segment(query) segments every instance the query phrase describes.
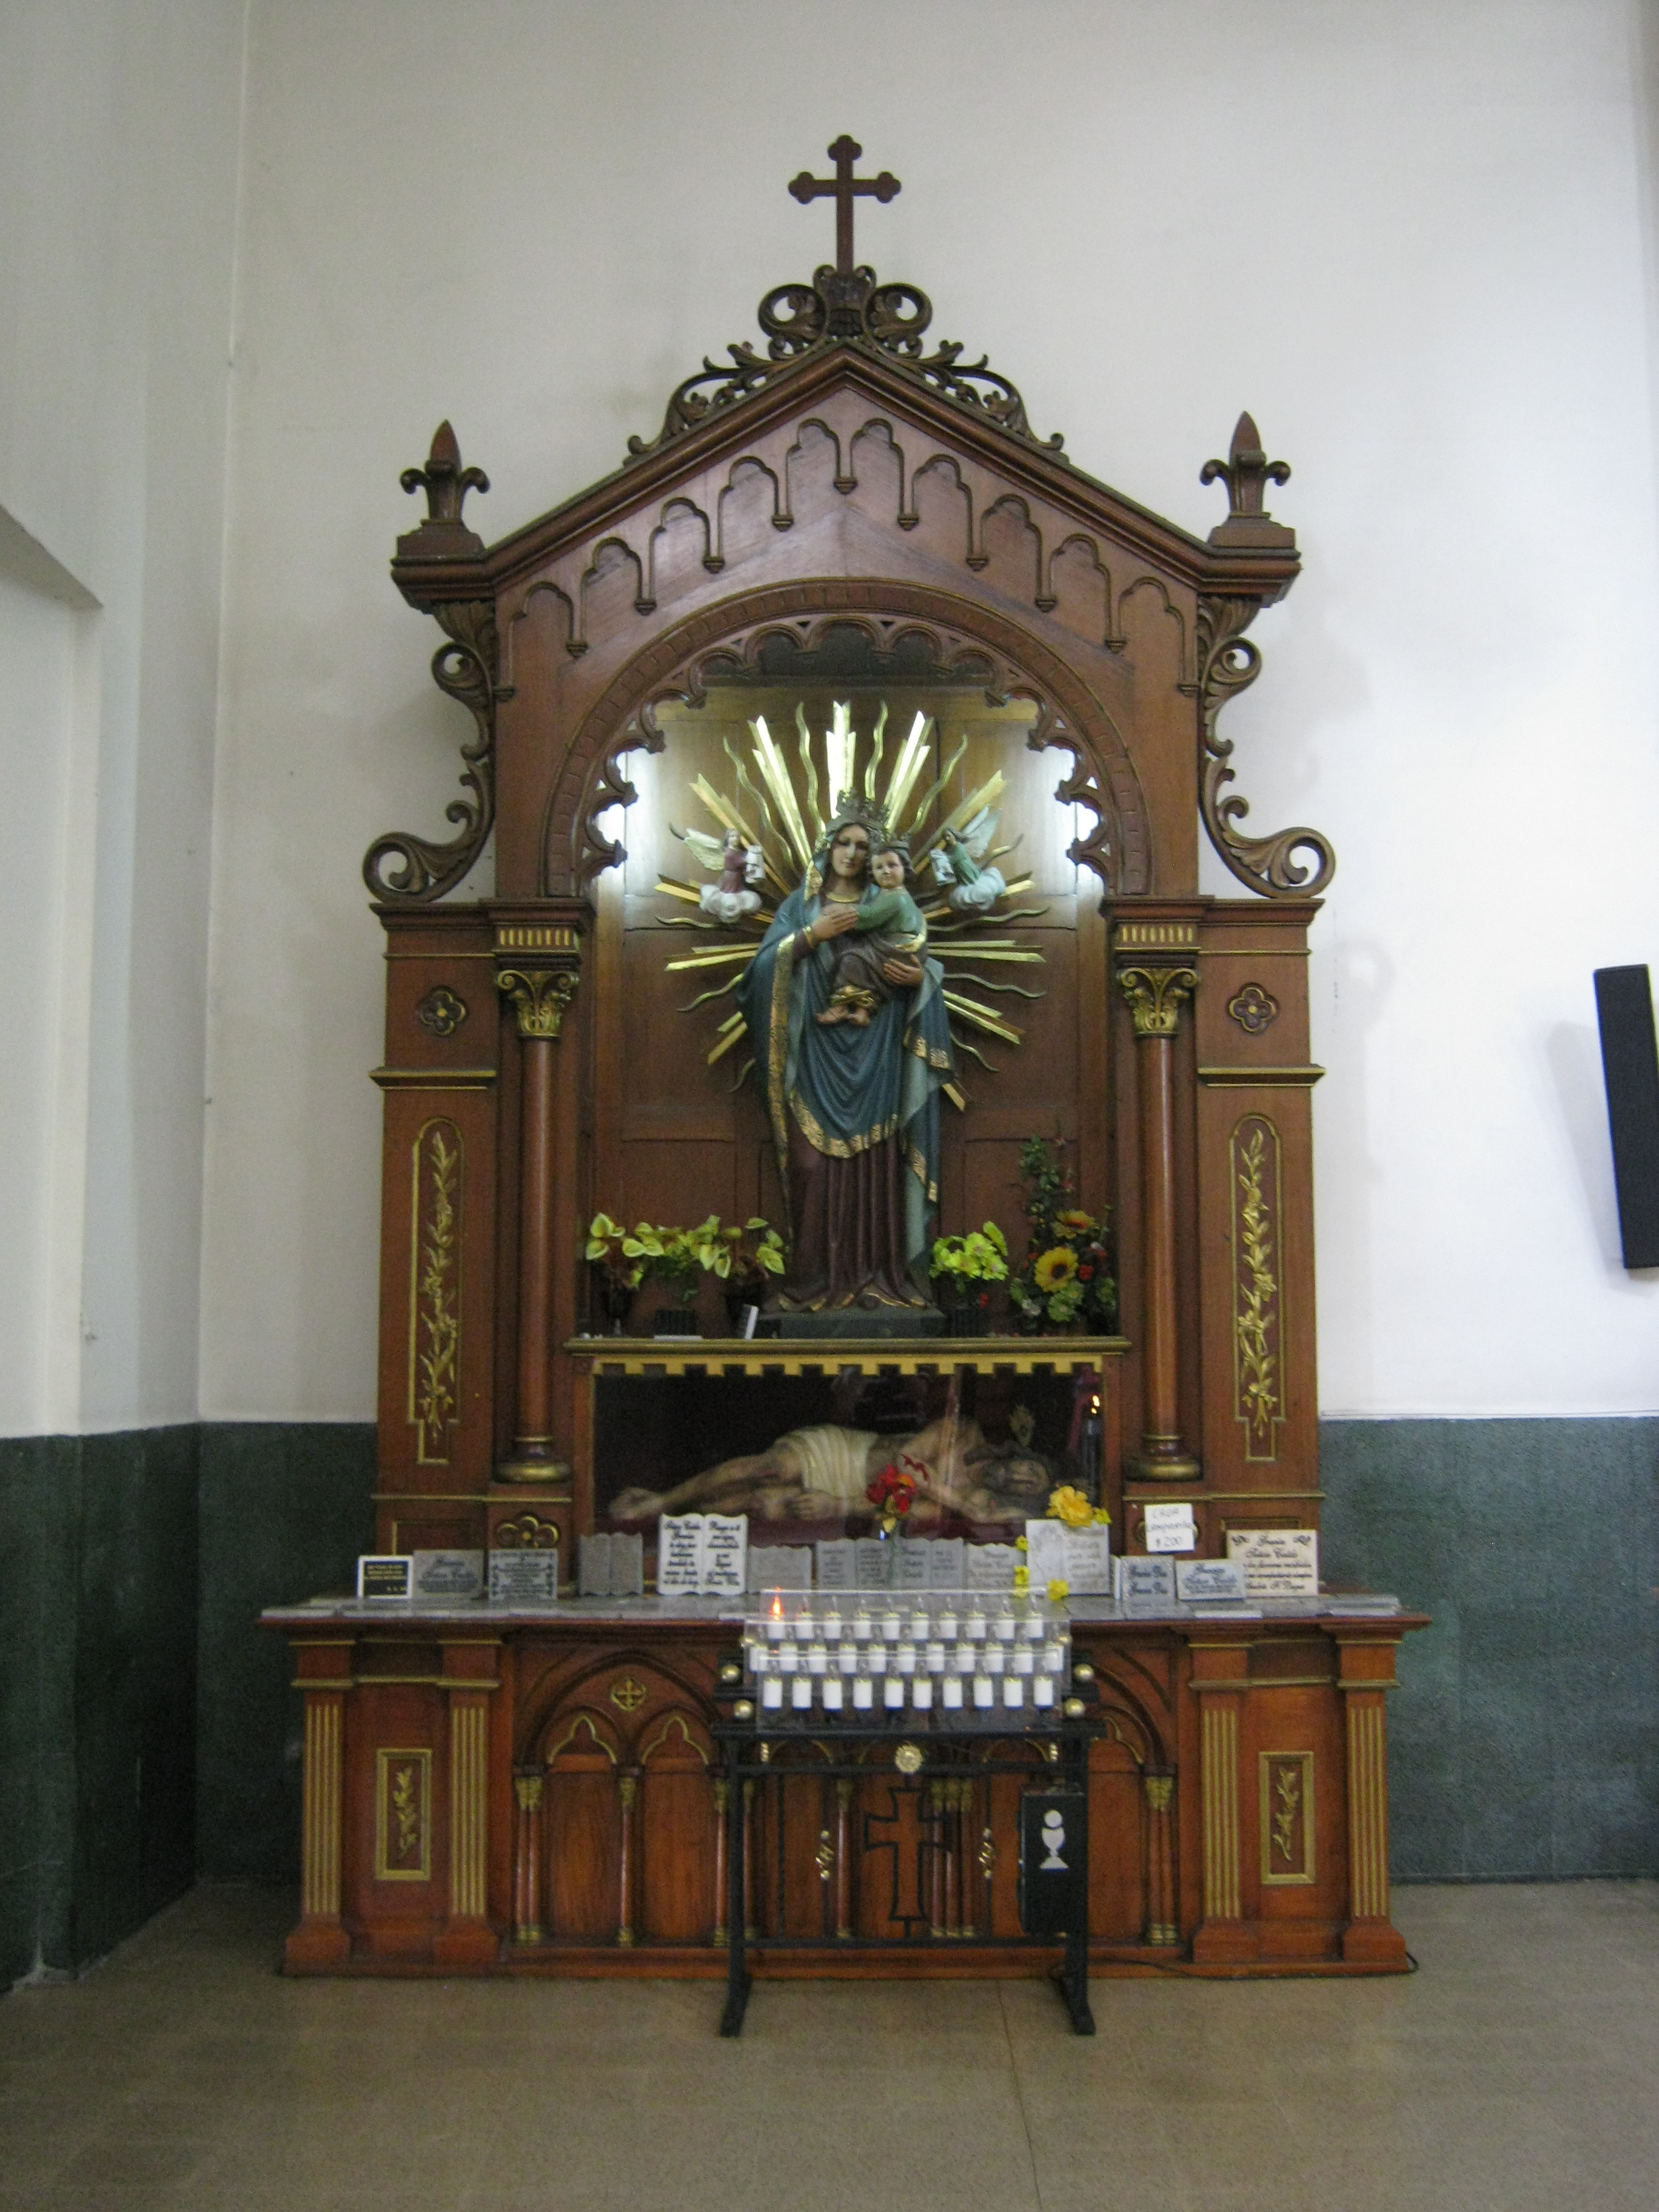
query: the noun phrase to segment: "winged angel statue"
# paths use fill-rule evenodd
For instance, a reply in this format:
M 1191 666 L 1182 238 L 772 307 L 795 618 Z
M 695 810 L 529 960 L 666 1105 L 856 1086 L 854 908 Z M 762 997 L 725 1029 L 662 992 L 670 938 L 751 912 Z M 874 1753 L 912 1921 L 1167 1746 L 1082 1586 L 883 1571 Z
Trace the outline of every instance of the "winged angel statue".
M 867 742 L 854 729 L 850 704 L 836 702 L 818 750 L 799 705 L 792 761 L 763 716 L 748 722 L 748 758 L 727 739 L 735 785 L 723 793 L 700 775 L 691 788 L 719 830 L 674 829 L 714 883 L 659 878 L 658 891 L 699 907 L 702 918 L 665 917 L 670 926 L 741 933 L 739 945 L 708 941 L 666 963 L 670 970 L 737 969 L 685 1009 L 732 999 L 708 1057 L 711 1065 L 747 1045 L 738 1082 L 754 1073 L 766 1105 L 793 1231 L 790 1267 L 779 1301 L 787 1310 L 929 1309 L 927 1258 L 938 1195 L 940 1096 L 966 1110 L 957 1075 L 959 1054 L 993 1066 L 966 1031 L 1018 1045 L 1022 1030 L 975 992 L 1041 997 L 1012 981 L 988 981 L 975 970 L 1042 960 L 1014 936 L 977 934 L 988 921 L 1032 919 L 1046 908 L 1002 908 L 1000 902 L 1030 885 L 995 866 L 1014 848 L 994 844 L 1005 780 L 1000 769 L 952 806 L 946 798 L 968 747 L 964 736 L 940 774 L 917 794 L 933 756 L 935 722 L 919 710 L 888 767 L 884 702 Z

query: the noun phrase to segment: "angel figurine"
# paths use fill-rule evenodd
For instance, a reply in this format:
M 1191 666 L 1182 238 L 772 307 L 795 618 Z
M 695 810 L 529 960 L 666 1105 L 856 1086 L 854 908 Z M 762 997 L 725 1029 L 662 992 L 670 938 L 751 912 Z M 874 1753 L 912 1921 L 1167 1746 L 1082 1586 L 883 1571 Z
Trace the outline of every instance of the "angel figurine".
M 999 818 L 996 810 L 983 809 L 959 832 L 947 829 L 930 855 L 936 884 L 948 891 L 950 907 L 959 912 L 971 914 L 987 911 L 1008 889 L 1002 872 L 993 865 L 980 866 L 990 846 Z
M 717 922 L 728 926 L 758 910 L 762 902 L 757 886 L 764 877 L 764 854 L 760 845 L 747 845 L 738 830 L 727 829 L 721 842 L 703 832 L 690 829 L 676 832 L 708 869 L 720 871 L 720 883 L 701 887 L 697 901 L 702 910 Z

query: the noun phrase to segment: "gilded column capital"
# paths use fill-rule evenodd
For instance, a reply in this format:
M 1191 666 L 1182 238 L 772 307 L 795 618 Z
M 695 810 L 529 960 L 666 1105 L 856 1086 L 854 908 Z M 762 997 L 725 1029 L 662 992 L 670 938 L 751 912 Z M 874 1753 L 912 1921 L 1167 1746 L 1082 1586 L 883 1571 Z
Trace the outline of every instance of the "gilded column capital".
M 1198 971 L 1192 966 L 1158 966 L 1122 965 L 1117 970 L 1117 981 L 1130 1007 L 1137 1037 L 1172 1037 L 1177 1030 L 1181 1007 L 1198 987 Z
M 496 969 L 495 987 L 514 1002 L 518 1035 L 522 1038 L 558 1039 L 564 1015 L 574 994 L 579 981 L 579 969 L 568 966 L 554 969 L 509 966 Z

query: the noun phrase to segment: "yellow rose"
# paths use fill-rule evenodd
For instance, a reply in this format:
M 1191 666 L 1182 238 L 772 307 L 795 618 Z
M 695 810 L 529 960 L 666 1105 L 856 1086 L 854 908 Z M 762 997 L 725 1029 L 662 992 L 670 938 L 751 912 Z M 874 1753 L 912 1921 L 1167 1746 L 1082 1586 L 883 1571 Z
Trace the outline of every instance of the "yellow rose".
M 1094 1518 L 1094 1509 L 1090 1500 L 1079 1491 L 1070 1486 L 1062 1486 L 1051 1493 L 1047 1510 L 1048 1516 L 1060 1519 L 1069 1527 L 1079 1529 L 1091 1525 Z

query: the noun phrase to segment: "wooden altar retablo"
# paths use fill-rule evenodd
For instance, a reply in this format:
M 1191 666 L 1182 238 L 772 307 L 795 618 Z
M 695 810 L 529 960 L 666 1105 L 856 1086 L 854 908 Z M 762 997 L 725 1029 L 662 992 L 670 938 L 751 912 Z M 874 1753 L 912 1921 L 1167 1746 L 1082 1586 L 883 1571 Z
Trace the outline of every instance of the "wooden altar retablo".
M 616 474 L 489 547 L 463 511 L 488 485 L 444 424 L 405 483 L 428 511 L 398 543 L 394 581 L 443 631 L 434 677 L 471 714 L 452 840 L 388 834 L 364 862 L 388 940 L 377 1546 L 392 1553 L 557 1544 L 568 1583 L 582 1533 L 638 1526 L 710 1470 L 737 1468 L 755 1541 L 808 1540 L 857 1522 L 862 1477 L 893 1437 L 922 1451 L 925 1515 L 939 1533 L 1011 1536 L 1036 1465 L 1092 1488 L 1134 1552 L 1149 1502 L 1190 1501 L 1203 1554 L 1225 1555 L 1229 1530 L 1318 1528 L 1307 934 L 1335 864 L 1317 831 L 1247 832 L 1219 711 L 1261 665 L 1245 631 L 1298 574 L 1295 539 L 1262 503 L 1288 474 L 1243 415 L 1222 461 L 1228 515 L 1201 541 L 1091 479 L 1033 431 L 1007 378 L 930 339 L 927 297 L 853 260 L 854 146 L 836 142 L 837 262 L 762 301 L 764 340 L 689 377 Z M 716 1972 L 721 1823 L 712 1702 L 731 1632 L 694 1610 L 579 1605 L 550 1620 L 480 1604 L 447 1613 L 280 1613 L 307 1700 L 306 1903 L 293 1969 Z M 1388 1915 L 1382 1700 L 1410 1616 L 1345 1617 L 1316 1608 L 1260 1619 L 1080 1621 L 1107 1726 L 1091 1756 L 1091 1928 L 1103 1968 L 1352 1971 L 1404 1965 Z M 783 1871 L 756 1908 L 801 1937 L 781 1971 L 1030 1971 L 1042 1958 L 1011 1929 L 1010 1798 L 885 1805 L 890 1779 L 813 1808 L 806 1778 L 775 1818 L 823 1827 L 853 1923 L 818 1927 L 829 1877 Z M 1024 1251 L 1020 1154 L 1033 1136 L 1062 1148 L 1082 1213 L 1112 1222 L 1121 1316 L 1115 1334 L 943 1338 L 927 1273 L 932 1237 L 994 1223 Z M 771 1222 L 793 1233 L 767 1339 L 616 1337 L 586 1250 L 596 1214 L 624 1224 Z M 949 1912 L 894 1937 L 872 1854 L 910 1852 L 906 1881 L 945 1880 Z M 1219 900 L 1198 890 L 1199 826 L 1249 896 Z M 495 895 L 453 897 L 493 837 Z M 692 1327 L 730 1327 L 711 1278 Z

